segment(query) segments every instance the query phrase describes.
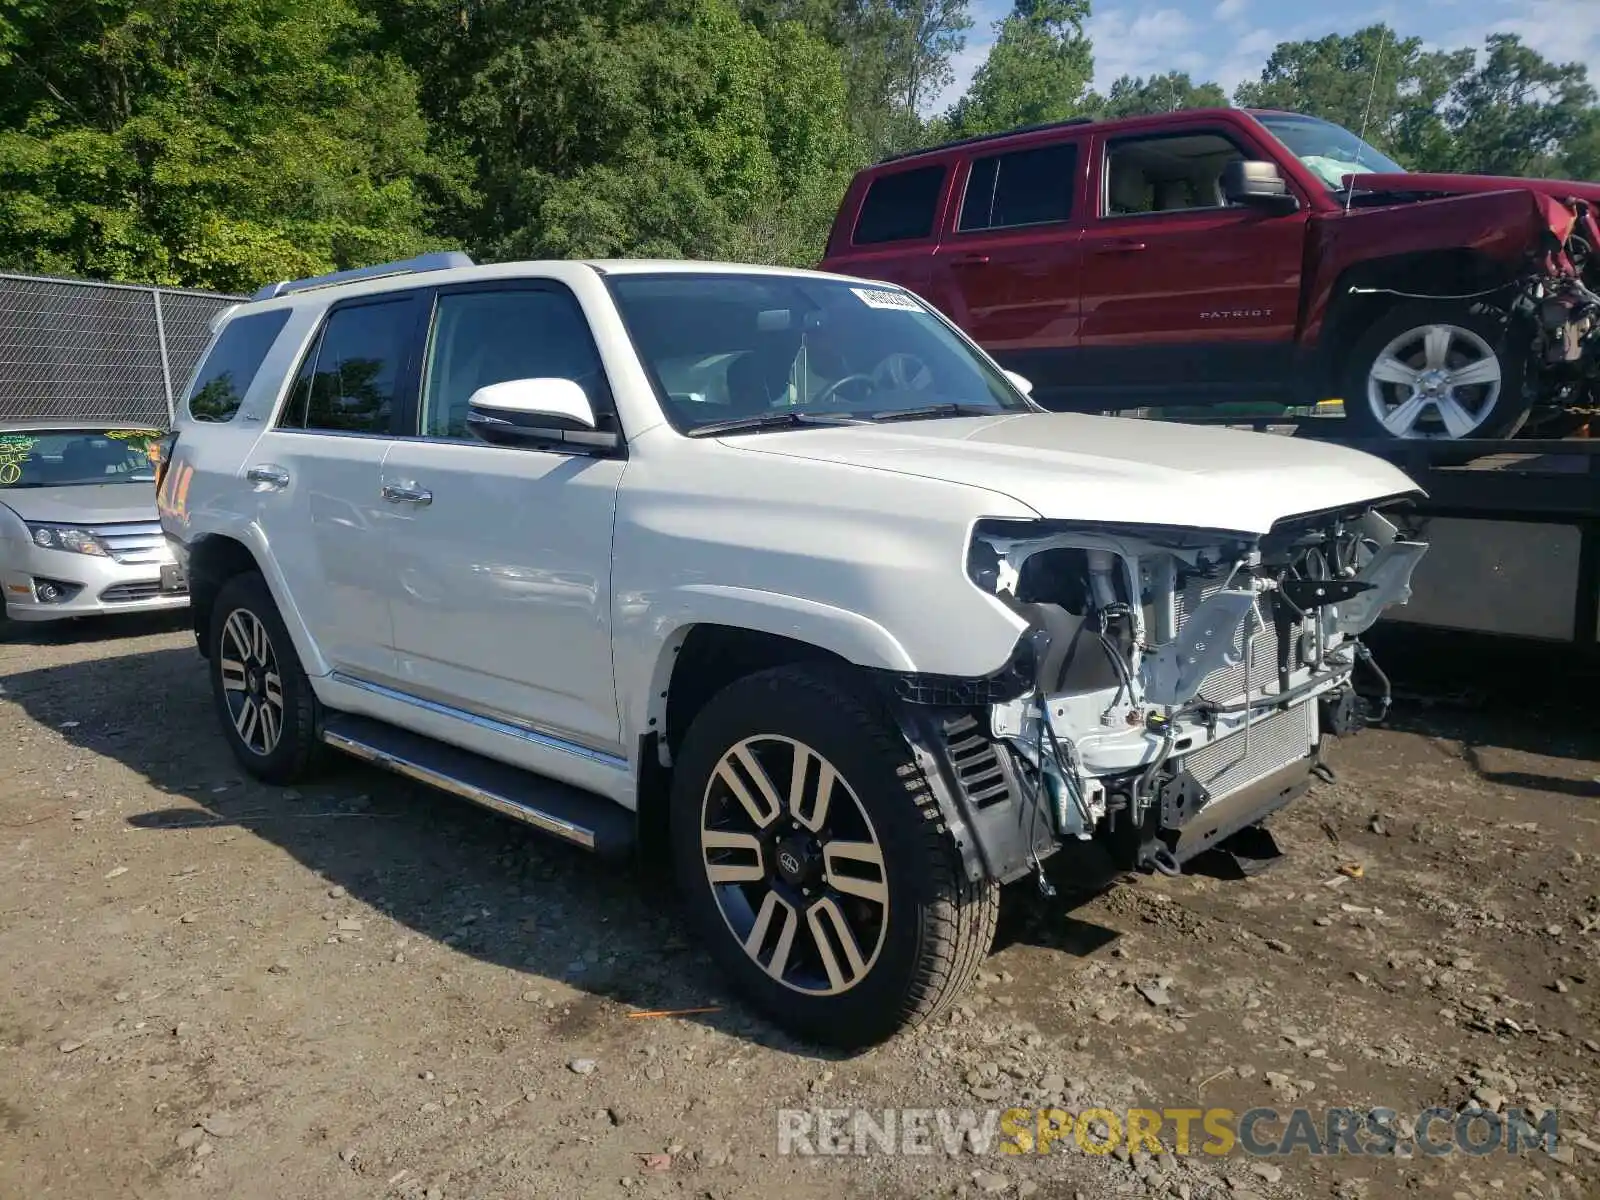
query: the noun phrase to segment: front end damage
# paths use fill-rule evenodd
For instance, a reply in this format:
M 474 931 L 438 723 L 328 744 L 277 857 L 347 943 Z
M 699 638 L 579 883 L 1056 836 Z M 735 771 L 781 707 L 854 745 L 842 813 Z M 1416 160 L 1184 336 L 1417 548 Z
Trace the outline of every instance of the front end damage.
M 1537 403 L 1570 407 L 1595 404 L 1600 398 L 1600 254 L 1600 220 L 1589 201 L 1570 197 L 1564 204 L 1546 196 L 1539 196 L 1548 235 L 1531 271 L 1519 281 L 1511 315 L 1532 332 L 1532 361 Z
M 942 807 L 971 872 L 1010 881 L 1038 869 L 1043 859 L 1066 843 L 1097 842 L 1118 865 L 1168 871 L 1295 798 L 1308 784 L 1324 736 L 1350 733 L 1389 704 L 1387 682 L 1359 639 L 1386 607 L 1409 598 L 1411 574 L 1426 549 L 1373 509 L 1289 518 L 1261 537 L 1173 528 L 1091 529 L 1053 522 L 983 522 L 974 531 L 967 570 L 972 580 L 1025 620 L 1028 628 L 1006 669 L 980 682 L 904 676 L 896 682 L 908 737 L 938 776 Z

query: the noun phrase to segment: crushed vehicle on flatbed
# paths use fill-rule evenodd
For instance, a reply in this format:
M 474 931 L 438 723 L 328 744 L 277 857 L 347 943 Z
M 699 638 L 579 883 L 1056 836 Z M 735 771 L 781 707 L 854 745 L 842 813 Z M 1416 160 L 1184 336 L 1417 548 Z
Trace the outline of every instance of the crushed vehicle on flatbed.
M 1507 438 L 1529 425 L 1550 435 L 1570 413 L 1597 404 L 1600 385 L 1600 184 L 1408 172 L 1346 129 L 1311 116 L 1264 110 L 1220 109 L 1173 112 L 1105 121 L 1081 119 L 965 139 L 900 155 L 862 170 L 843 199 L 822 267 L 900 282 L 945 312 L 1001 362 L 1033 380 L 1037 399 L 1051 409 L 1098 411 L 1264 403 L 1299 407 L 1342 398 L 1346 428 L 1358 438 Z

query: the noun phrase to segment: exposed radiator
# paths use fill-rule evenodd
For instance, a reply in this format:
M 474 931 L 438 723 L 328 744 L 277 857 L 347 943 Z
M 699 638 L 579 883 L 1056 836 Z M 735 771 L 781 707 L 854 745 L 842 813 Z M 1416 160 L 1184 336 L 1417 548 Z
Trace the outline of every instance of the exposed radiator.
M 1252 640 L 1252 663 L 1249 691 L 1255 693 L 1277 680 L 1279 638 L 1269 616 L 1264 625 L 1256 624 Z M 1246 664 L 1242 660 L 1237 666 L 1218 669 L 1207 676 L 1200 685 L 1199 697 L 1218 704 L 1236 701 L 1245 695 Z M 1195 610 L 1203 601 L 1222 589 L 1225 576 L 1209 579 L 1193 578 L 1177 591 L 1177 627 L 1181 632 L 1189 613 Z M 1233 652 L 1237 656 L 1243 657 L 1245 625 L 1241 627 L 1234 641 Z M 1297 638 L 1301 627 L 1298 622 L 1293 628 Z
M 1248 734 L 1237 732 L 1190 752 L 1179 761 L 1179 766 L 1186 769 L 1217 799 L 1247 786 L 1307 756 L 1318 738 L 1318 705 L 1313 702 L 1303 702 L 1285 711 L 1275 712 L 1252 721 Z

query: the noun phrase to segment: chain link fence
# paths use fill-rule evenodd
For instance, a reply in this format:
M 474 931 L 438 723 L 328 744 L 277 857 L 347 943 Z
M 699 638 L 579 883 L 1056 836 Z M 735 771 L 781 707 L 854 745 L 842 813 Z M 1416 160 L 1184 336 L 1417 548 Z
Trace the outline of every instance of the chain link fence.
M 174 402 L 209 339 L 209 322 L 216 312 L 245 298 L 217 293 L 0 273 L 0 418 L 111 421 L 165 426 L 172 419 Z

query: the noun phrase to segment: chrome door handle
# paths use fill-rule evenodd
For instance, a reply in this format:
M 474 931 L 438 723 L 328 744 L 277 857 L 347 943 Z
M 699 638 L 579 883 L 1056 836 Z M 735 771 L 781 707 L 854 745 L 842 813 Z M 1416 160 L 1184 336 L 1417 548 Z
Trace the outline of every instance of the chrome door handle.
M 262 464 L 248 468 L 246 478 L 250 482 L 277 490 L 286 487 L 290 481 L 290 476 L 287 470 L 272 464 Z
M 383 484 L 381 491 L 383 498 L 390 503 L 404 503 L 425 506 L 432 502 L 432 491 L 413 485 Z

